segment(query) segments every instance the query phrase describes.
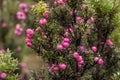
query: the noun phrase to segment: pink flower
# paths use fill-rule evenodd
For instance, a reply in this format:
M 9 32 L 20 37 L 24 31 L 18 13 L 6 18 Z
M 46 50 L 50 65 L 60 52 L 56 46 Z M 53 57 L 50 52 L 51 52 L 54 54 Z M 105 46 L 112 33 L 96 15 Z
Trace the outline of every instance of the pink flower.
M 7 24 L 6 23 L 2 23 L 2 28 L 6 28 L 7 26 Z
M 28 47 L 32 47 L 32 43 L 31 42 L 27 42 L 26 44 Z
M 49 17 L 49 13 L 51 13 L 49 11 L 45 11 L 43 14 L 44 17 L 47 18 Z
M 65 66 L 67 65 L 63 63 L 59 63 L 59 65 L 58 65 L 60 69 L 65 70 L 67 66 Z
M 26 13 L 30 10 L 29 9 L 28 7 L 24 9 L 25 14 Z
M 58 2 L 56 1 L 54 1 L 54 6 L 58 6 Z
M 1 79 L 5 79 L 7 76 L 7 74 L 5 73 L 1 73 L 0 76 Z
M 60 4 L 62 4 L 68 1 L 66 0 L 58 0 L 59 5 Z
M 72 34 L 73 31 L 73 28 L 69 28 L 69 30 Z
M 42 19 L 40 19 L 39 24 L 41 25 L 45 25 L 47 22 L 48 21 L 44 18 Z
M 26 18 L 26 14 L 24 12 L 20 11 L 18 11 L 17 14 L 17 19 L 19 20 L 23 20 L 23 22 Z
M 62 46 L 65 48 L 67 48 L 71 45 L 67 42 L 62 42 Z
M 63 49 L 63 47 L 60 43 L 60 45 L 57 45 L 57 50 L 59 50 L 59 51 Z
M 87 5 L 86 4 L 82 4 L 81 9 L 86 9 Z
M 19 67 L 22 68 L 26 67 L 26 63 L 25 62 L 21 62 L 20 64 L 19 62 Z
M 92 23 L 94 23 L 94 18 L 92 16 L 89 21 Z
M 79 70 L 82 66 L 81 64 L 78 64 L 78 65 Z
M 31 42 L 31 39 L 27 38 L 25 39 L 25 43 Z
M 82 52 L 84 52 L 85 49 L 84 46 L 79 46 L 79 50 Z
M 109 38 L 108 40 L 107 38 L 106 43 L 108 46 L 112 46 L 113 44 L 113 43 Z
M 69 44 L 70 40 L 69 38 L 64 38 L 63 40 L 64 42 L 68 42 Z
M 82 57 L 83 56 L 80 56 L 75 59 L 79 62 L 81 62 L 83 60 Z
M 69 34 L 67 30 L 64 34 L 65 37 L 66 35 L 66 38 Z
M 70 11 L 69 13 L 72 17 L 73 15 L 73 11 Z
M 24 9 L 28 6 L 27 5 L 26 3 L 20 3 L 19 6 L 19 8 Z
M 26 14 L 29 10 L 28 7 L 26 3 L 20 3 L 19 6 Z
M 5 49 L 1 49 L 0 52 L 0 53 L 4 54 L 2 53 L 5 53 Z
M 74 52 L 73 55 L 74 58 L 77 59 L 78 59 L 79 55 L 78 52 Z
M 58 72 L 59 70 L 60 69 L 56 66 L 54 66 L 53 69 L 54 72 Z
M 94 45 L 92 48 L 93 53 L 94 52 L 98 51 L 97 50 L 97 49 Z
M 99 59 L 99 57 L 94 57 L 94 61 L 97 62 Z
M 26 34 L 29 34 L 33 35 L 34 33 L 35 32 L 31 29 L 27 29 L 26 32 Z
M 104 63 L 103 59 L 99 59 L 98 62 L 98 63 L 101 67 Z
M 31 29 L 27 29 L 26 32 L 26 36 L 30 39 L 33 37 L 34 33 L 35 32 Z
M 22 35 L 23 30 L 20 25 L 21 24 L 17 24 L 14 32 L 15 35 L 20 36 Z
M 37 32 L 41 31 L 41 29 L 42 28 L 38 27 L 34 30 Z
M 82 65 L 84 62 L 82 59 L 80 62 L 77 63 Z
M 64 3 L 68 1 L 69 0 L 62 0 Z
M 82 18 L 78 16 L 77 18 L 76 16 L 76 22 L 77 24 L 81 22 L 80 21 Z

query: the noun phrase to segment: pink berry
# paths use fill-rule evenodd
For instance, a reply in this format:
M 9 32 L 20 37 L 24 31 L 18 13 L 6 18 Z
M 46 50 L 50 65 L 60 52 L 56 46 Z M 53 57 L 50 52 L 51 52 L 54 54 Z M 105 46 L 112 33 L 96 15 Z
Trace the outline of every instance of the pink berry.
M 65 70 L 67 66 L 65 65 L 67 64 L 61 63 L 58 65 L 60 69 Z
M 63 48 L 63 46 L 61 45 L 57 45 L 57 50 L 62 50 Z
M 94 45 L 92 48 L 93 53 L 94 52 L 98 51 L 97 50 L 97 49 Z
M 41 25 L 45 25 L 47 22 L 48 21 L 44 18 L 42 19 L 40 19 L 39 24 Z
M 76 60 L 79 56 L 78 52 L 74 52 L 73 55 L 73 56 Z
M 1 73 L 0 76 L 0 78 L 5 79 L 7 76 L 7 74 L 5 73 Z
M 62 42 L 62 46 L 65 48 L 67 48 L 71 45 L 67 42 Z
M 94 61 L 97 62 L 99 59 L 99 57 L 94 57 Z

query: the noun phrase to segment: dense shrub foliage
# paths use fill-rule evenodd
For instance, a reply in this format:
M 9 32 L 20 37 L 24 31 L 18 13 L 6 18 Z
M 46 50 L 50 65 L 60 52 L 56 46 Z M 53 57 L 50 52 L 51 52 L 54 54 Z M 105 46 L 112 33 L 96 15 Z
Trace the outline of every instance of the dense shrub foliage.
M 120 0 L 16 0 L 18 1 L 12 0 L 0 0 L 0 65 L 0 79 L 7 80 L 40 80 L 38 79 L 46 80 L 120 80 L 120 67 L 118 66 L 120 63 L 120 45 L 119 47 L 120 40 L 119 36 L 120 16 Z M 26 53 L 35 53 L 43 59 L 44 63 L 43 65 L 47 66 L 40 72 L 36 70 L 35 71 L 26 69 L 27 65 L 24 61 L 24 57 Z M 11 53 L 7 48 L 13 51 L 15 53 Z
M 48 65 L 48 69 L 50 77 L 53 80 L 76 80 L 80 79 L 84 80 L 88 79 L 95 80 L 105 80 L 112 79 L 112 74 L 118 70 L 117 66 L 119 58 L 118 56 L 118 52 L 115 51 L 116 46 L 115 45 L 112 41 L 110 37 L 115 28 L 119 27 L 119 11 L 120 7 L 119 0 L 113 0 L 109 1 L 101 0 L 75 0 L 77 1 L 71 0 L 56 0 L 54 1 L 50 1 L 46 3 L 46 2 L 42 1 L 38 2 L 38 4 L 32 8 L 31 13 L 30 15 L 35 17 L 31 21 L 35 21 L 31 27 L 31 29 L 27 29 L 26 32 L 26 45 L 32 48 L 46 61 Z

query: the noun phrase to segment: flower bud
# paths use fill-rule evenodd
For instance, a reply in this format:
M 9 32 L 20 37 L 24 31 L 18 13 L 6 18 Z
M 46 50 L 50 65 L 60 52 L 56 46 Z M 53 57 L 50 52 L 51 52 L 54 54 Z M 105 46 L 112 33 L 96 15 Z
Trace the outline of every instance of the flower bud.
M 97 49 L 94 45 L 92 48 L 93 53 L 94 52 L 98 51 L 97 50 Z

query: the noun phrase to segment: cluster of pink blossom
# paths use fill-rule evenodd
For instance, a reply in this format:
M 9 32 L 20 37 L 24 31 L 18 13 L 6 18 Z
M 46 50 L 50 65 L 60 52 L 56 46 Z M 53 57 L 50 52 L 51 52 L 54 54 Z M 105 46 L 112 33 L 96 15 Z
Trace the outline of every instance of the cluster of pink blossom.
M 26 3 L 21 3 L 20 2 L 19 7 L 21 10 L 17 12 L 16 16 L 17 14 L 17 19 L 21 21 L 24 21 L 26 18 L 26 13 L 28 13 L 29 9 L 29 8 Z
M 21 8 L 26 14 L 29 10 L 29 8 L 26 3 L 20 3 L 19 6 L 20 10 Z
M 23 28 L 19 25 L 21 24 L 17 24 L 15 30 L 14 29 L 14 34 L 17 36 L 21 36 L 23 31 Z
M 84 62 L 82 56 L 80 56 L 78 52 L 75 52 L 74 51 L 73 56 L 76 60 L 78 65 L 78 68 L 81 68 Z
M 60 70 L 65 70 L 67 67 L 68 66 L 64 63 L 59 63 L 57 66 L 53 64 L 51 68 L 53 70 L 51 71 L 58 72 Z
M 42 18 L 39 20 L 39 24 L 42 25 L 46 25 L 48 17 L 49 17 L 49 13 L 51 13 L 49 11 L 45 11 L 43 14 L 44 18 Z
M 94 61 L 96 62 L 101 66 L 103 66 L 104 62 L 103 59 L 102 59 L 98 57 L 94 57 Z
M 31 41 L 34 34 L 34 31 L 31 29 L 27 29 L 26 32 L 26 38 L 25 42 L 28 47 L 32 47 L 32 42 Z
M 70 38 L 65 38 L 63 39 L 61 44 L 57 45 L 57 50 L 60 50 L 58 51 L 68 48 L 70 45 Z
M 1 80 L 6 79 L 7 75 L 7 74 L 3 72 L 1 73 L 0 74 L 0 79 L 3 79 Z

